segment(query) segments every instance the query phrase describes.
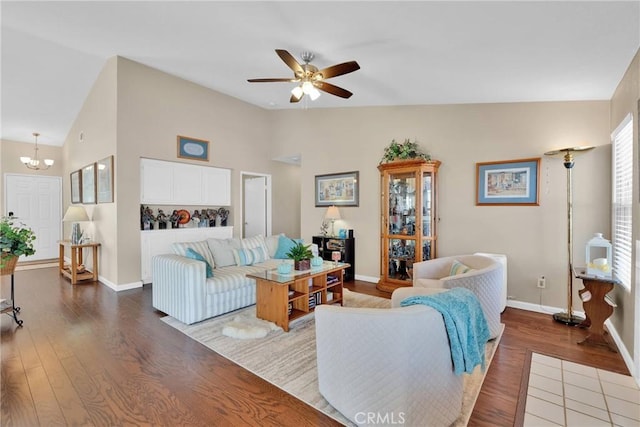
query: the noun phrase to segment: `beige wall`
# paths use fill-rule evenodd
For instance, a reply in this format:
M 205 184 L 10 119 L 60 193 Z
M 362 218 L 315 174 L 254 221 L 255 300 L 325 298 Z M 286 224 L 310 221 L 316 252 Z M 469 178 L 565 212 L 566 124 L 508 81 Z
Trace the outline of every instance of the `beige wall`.
M 566 307 L 567 260 L 566 229 L 566 172 L 559 158 L 542 158 L 540 174 L 540 207 L 475 207 L 475 162 L 541 157 L 548 150 L 586 144 L 602 146 L 578 158 L 574 173 L 574 222 L 575 260 L 582 260 L 585 245 L 595 231 L 609 235 L 610 154 L 609 137 L 609 102 L 581 102 L 463 105 L 333 109 L 278 112 L 275 116 L 274 155 L 283 155 L 296 149 L 302 153 L 301 186 L 301 231 L 305 240 L 318 232 L 325 209 L 314 207 L 314 175 L 358 170 L 360 174 L 360 207 L 340 207 L 343 220 L 336 223 L 337 228 L 353 228 L 356 239 L 356 275 L 379 278 L 379 244 L 380 196 L 378 164 L 384 148 L 392 139 L 417 138 L 422 148 L 441 161 L 439 195 L 438 252 L 442 256 L 480 251 L 508 254 L 509 295 L 519 301 Z M 541 293 L 536 287 L 536 277 L 546 275 L 548 288 Z M 305 135 L 303 145 L 295 135 Z
M 272 198 L 274 214 L 272 220 L 272 230 L 273 234 L 284 233 L 288 236 L 293 237 L 301 237 L 301 226 L 300 203 L 301 199 L 300 188 L 300 174 L 301 170 L 300 166 L 277 162 L 273 162 L 276 163 L 272 177 Z
M 639 298 L 637 281 L 638 277 L 638 268 L 636 247 L 640 233 L 640 210 L 638 204 L 638 105 L 640 97 L 640 51 L 636 55 L 618 86 L 611 101 L 610 129 L 612 133 L 628 113 L 632 113 L 634 122 L 633 131 L 634 162 L 633 167 L 633 180 L 634 186 L 633 215 L 634 231 L 633 229 L 634 252 L 635 256 L 632 267 L 632 288 L 630 292 L 619 288 L 614 290 L 615 300 L 618 305 L 611 319 L 616 329 L 621 336 L 626 347 L 634 357 L 636 364 L 639 363 L 640 351 L 637 347 L 640 343 L 640 334 L 638 323 Z M 636 370 L 636 379 L 639 374 Z
M 61 147 L 38 144 L 39 158 L 42 159 L 49 158 L 54 160 L 54 164 L 50 169 L 37 171 L 26 168 L 18 159 L 22 156 L 27 156 L 32 157 L 34 153 L 34 143 L 25 143 L 6 140 L 0 140 L 0 215 L 7 215 L 9 207 L 4 207 L 4 173 L 50 176 L 54 176 L 58 177 L 63 176 L 64 169 L 63 152 Z
M 99 250 L 99 274 L 102 280 L 115 284 L 119 283 L 119 266 L 116 260 L 118 242 L 116 232 L 119 219 L 116 214 L 118 202 L 119 163 L 120 159 L 116 152 L 117 100 L 116 96 L 117 78 L 115 57 L 107 61 L 87 97 L 67 136 L 63 148 L 65 159 L 65 172 L 63 176 L 63 201 L 64 211 L 70 204 L 70 196 L 69 173 L 111 155 L 115 155 L 114 160 L 116 194 L 115 203 L 107 203 L 84 205 L 92 222 L 88 224 L 82 224 L 83 231 L 102 244 Z M 65 224 L 65 236 L 70 233 L 69 224 Z M 82 131 L 84 137 L 82 143 L 79 136 Z

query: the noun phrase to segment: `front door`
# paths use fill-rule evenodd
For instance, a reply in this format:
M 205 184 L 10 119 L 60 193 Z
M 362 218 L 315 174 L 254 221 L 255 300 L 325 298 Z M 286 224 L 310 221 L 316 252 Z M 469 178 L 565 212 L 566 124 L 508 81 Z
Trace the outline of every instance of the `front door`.
M 21 257 L 20 261 L 34 261 L 52 259 L 58 259 L 58 242 L 61 238 L 61 177 L 48 176 L 5 174 L 5 201 L 4 205 L 6 210 L 2 215 L 7 215 L 11 212 L 23 223 L 32 229 L 37 237 L 33 245 L 37 253 L 28 257 Z

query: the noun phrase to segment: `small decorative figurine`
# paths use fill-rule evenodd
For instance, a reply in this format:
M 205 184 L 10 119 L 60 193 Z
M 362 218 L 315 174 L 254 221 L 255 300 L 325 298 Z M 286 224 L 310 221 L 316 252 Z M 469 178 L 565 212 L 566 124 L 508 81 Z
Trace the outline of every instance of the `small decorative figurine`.
M 158 223 L 158 228 L 161 229 L 166 229 L 167 227 L 167 223 L 168 219 L 166 214 L 164 213 L 162 209 L 158 209 L 158 216 L 157 214 L 156 220 Z

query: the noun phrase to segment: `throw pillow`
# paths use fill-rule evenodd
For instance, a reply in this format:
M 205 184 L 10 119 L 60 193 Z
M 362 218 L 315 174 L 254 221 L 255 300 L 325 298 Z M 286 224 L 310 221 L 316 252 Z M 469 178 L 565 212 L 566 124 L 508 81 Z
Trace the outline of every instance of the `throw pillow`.
M 454 260 L 451 267 L 449 275 L 453 276 L 466 273 L 470 271 L 473 271 L 473 269 L 458 261 L 459 260 Z
M 272 258 L 279 259 L 288 259 L 287 254 L 296 243 L 303 243 L 303 239 L 291 239 L 283 235 L 279 237 L 278 247 L 275 254 Z
M 260 248 L 255 248 L 251 249 L 233 249 L 233 253 L 236 265 L 239 266 L 252 265 L 256 263 L 264 262 L 266 260 L 264 256 L 264 251 Z
M 237 249 L 241 247 L 240 240 L 236 238 L 222 239 L 214 239 L 212 238 L 207 240 L 208 246 L 214 258 L 216 268 L 218 268 L 235 265 L 235 261 L 233 253 L 233 249 Z
M 206 266 L 206 277 L 209 278 L 213 277 L 213 270 L 211 266 L 207 261 L 202 255 L 191 248 L 187 248 L 185 254 L 186 252 L 186 257 L 189 258 L 204 262 Z
M 284 236 L 284 232 L 279 234 L 273 235 L 265 237 L 265 240 L 269 255 L 270 258 L 274 258 L 274 256 L 277 250 L 280 236 Z
M 180 242 L 172 243 L 171 247 L 174 253 L 181 256 L 186 256 L 186 251 L 189 247 L 200 254 L 209 264 L 211 268 L 215 268 L 216 264 L 214 261 L 214 258 L 210 250 L 206 240 L 201 241 L 193 242 Z
M 256 236 L 242 239 L 241 243 L 241 247 L 245 249 L 258 249 L 263 252 L 264 260 L 269 259 L 269 254 L 265 240 L 264 235 L 258 235 Z

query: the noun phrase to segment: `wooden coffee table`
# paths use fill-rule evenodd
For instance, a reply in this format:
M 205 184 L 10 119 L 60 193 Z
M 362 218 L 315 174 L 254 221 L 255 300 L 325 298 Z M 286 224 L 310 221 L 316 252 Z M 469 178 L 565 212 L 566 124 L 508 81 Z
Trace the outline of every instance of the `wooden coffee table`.
M 258 318 L 273 322 L 283 328 L 284 332 L 289 332 L 289 323 L 296 318 L 306 315 L 314 311 L 316 305 L 325 304 L 338 304 L 343 305 L 343 286 L 344 270 L 351 265 L 344 263 L 336 263 L 324 261 L 321 266 L 302 271 L 293 271 L 286 275 L 280 274 L 275 270 L 269 270 L 258 273 L 247 274 L 247 276 L 256 280 L 256 314 Z

